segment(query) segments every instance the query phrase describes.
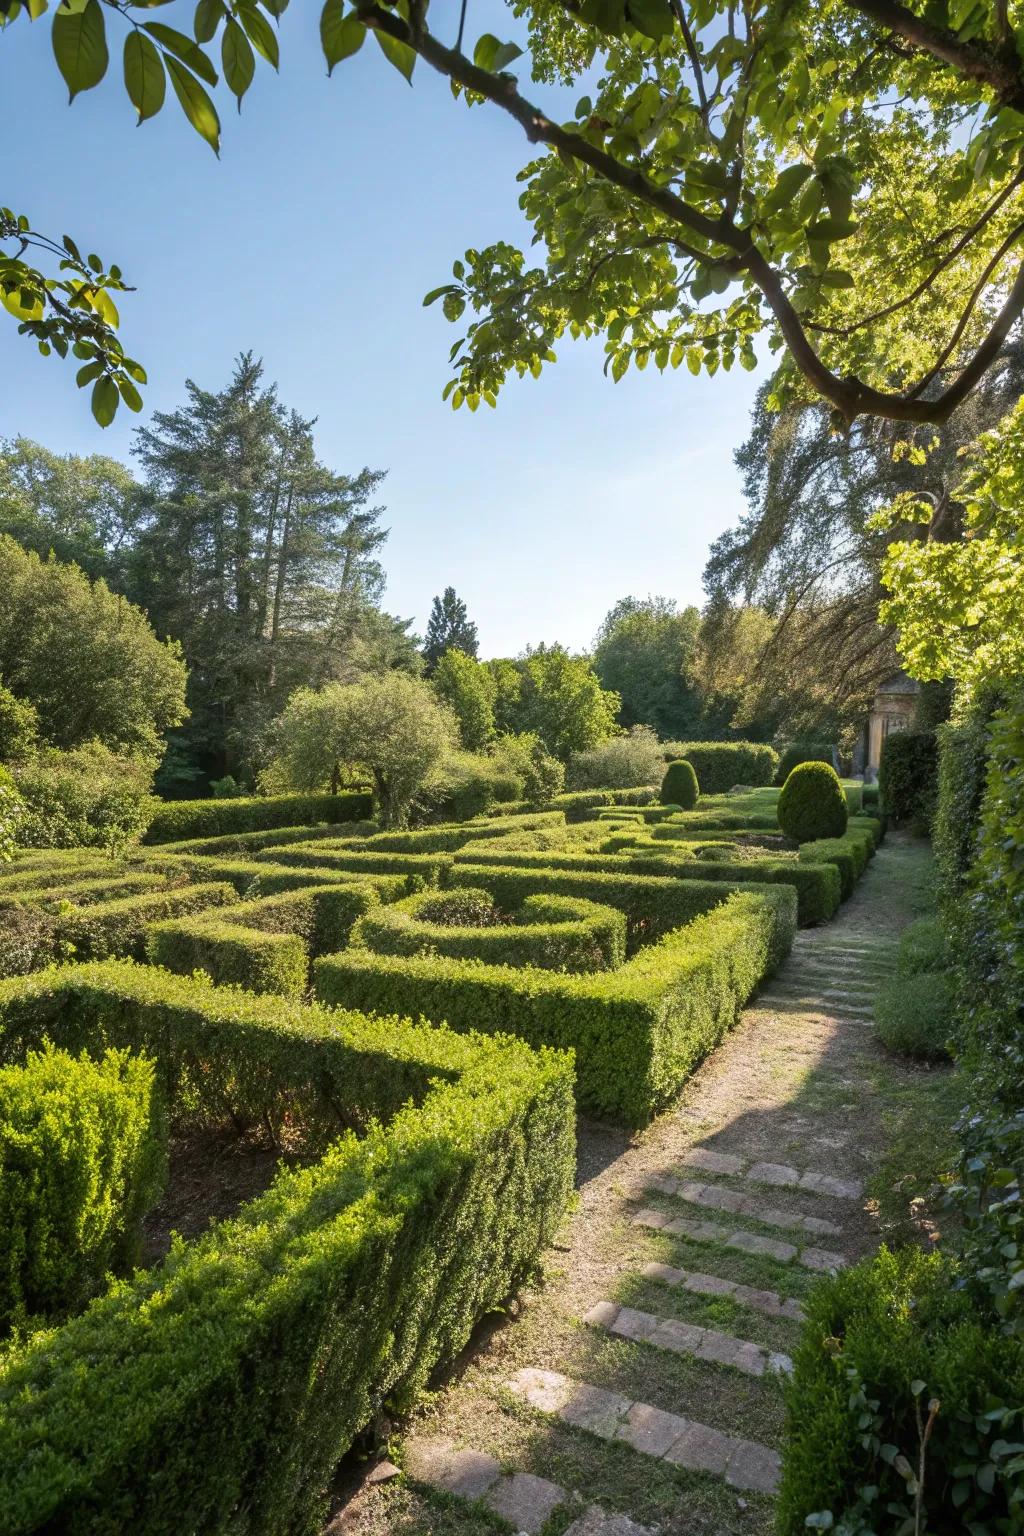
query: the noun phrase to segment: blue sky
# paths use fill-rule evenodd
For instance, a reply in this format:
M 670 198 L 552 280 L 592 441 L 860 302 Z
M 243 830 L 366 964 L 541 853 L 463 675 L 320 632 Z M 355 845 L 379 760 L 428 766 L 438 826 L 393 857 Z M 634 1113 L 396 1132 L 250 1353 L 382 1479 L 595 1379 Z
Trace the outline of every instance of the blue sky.
M 454 412 L 439 399 L 456 330 L 420 302 L 467 246 L 522 237 L 515 174 L 531 156 L 516 126 L 494 111 L 453 102 L 446 83 L 419 64 L 411 90 L 370 43 L 328 80 L 318 52 L 316 7 L 295 4 L 282 20 L 282 74 L 260 69 L 239 121 L 228 99 L 218 100 L 224 128 L 219 162 L 185 123 L 175 101 L 138 130 L 121 83 L 119 38 L 106 82 L 70 106 L 50 52 L 48 17 L 30 29 L 22 19 L 0 37 L 0 75 L 7 123 L 15 125 L 1 199 L 49 234 L 68 232 L 139 286 L 121 305 L 124 344 L 149 370 L 146 410 L 177 405 L 185 377 L 219 388 L 241 348 L 256 350 L 287 404 L 318 419 L 320 456 L 336 471 L 386 467 L 388 607 L 424 626 L 433 594 L 452 583 L 478 623 L 483 655 L 512 654 L 543 639 L 585 648 L 609 606 L 623 595 L 656 592 L 685 603 L 701 601 L 700 577 L 709 541 L 734 521 L 744 506 L 731 452 L 744 438 L 755 388 L 768 369 L 693 379 L 688 372 L 628 374 L 617 386 L 603 377 L 601 344 L 568 344 L 540 381 L 512 382 L 493 411 Z M 27 434 L 57 451 L 106 452 L 128 460 L 134 418 L 125 410 L 105 433 L 96 428 L 66 366 L 37 356 L 11 325 L 0 325 L 0 366 L 7 382 L 0 434 Z M 160 18 L 189 31 L 190 6 L 163 7 Z M 482 9 L 470 13 L 474 36 L 488 25 Z M 493 31 L 512 32 L 505 12 Z

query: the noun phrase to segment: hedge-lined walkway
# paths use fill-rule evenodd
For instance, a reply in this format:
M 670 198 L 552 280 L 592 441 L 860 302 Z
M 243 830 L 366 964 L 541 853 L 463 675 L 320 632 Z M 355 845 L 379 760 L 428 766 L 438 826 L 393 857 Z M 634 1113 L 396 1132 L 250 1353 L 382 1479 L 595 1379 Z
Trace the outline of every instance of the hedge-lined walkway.
M 495 1530 L 578 1536 L 769 1536 L 783 1417 L 782 1379 L 799 1335 L 800 1300 L 817 1273 L 870 1252 L 880 1238 L 873 1192 L 890 1143 L 917 1104 L 923 1074 L 886 1056 L 869 1024 L 874 986 L 892 966 L 898 930 L 917 915 L 930 857 L 920 844 L 889 836 L 853 896 L 830 926 L 800 931 L 791 958 L 687 1087 L 678 1106 L 631 1147 L 606 1130 L 585 1129 L 580 1145 L 580 1200 L 559 1247 L 547 1255 L 545 1284 L 521 1298 L 514 1318 L 491 1331 L 450 1386 L 440 1390 L 394 1443 L 403 1478 L 384 1468 L 355 1494 L 341 1500 L 329 1527 L 332 1536 L 471 1536 Z

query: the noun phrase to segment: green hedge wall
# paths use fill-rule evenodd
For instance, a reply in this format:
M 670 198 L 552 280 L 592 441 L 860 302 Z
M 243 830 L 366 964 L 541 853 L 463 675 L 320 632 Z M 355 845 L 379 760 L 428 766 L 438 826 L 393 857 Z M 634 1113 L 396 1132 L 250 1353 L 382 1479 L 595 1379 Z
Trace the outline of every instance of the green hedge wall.
M 625 847 L 620 853 L 576 854 L 557 852 L 485 855 L 467 850 L 464 858 L 473 862 L 472 880 L 459 855 L 456 859 L 454 875 L 476 885 L 481 867 L 574 873 L 585 879 L 600 876 L 624 882 L 617 896 L 613 885 L 606 886 L 607 896 L 600 895 L 601 886 L 592 887 L 593 900 L 607 900 L 626 911 L 633 931 L 647 928 L 658 935 L 711 906 L 705 888 L 711 883 L 733 885 L 775 883 L 793 886 L 798 894 L 798 916 L 801 926 L 826 920 L 835 914 L 841 899 L 840 880 L 825 867 L 810 868 L 791 860 L 710 861 L 675 854 L 673 850 L 634 853 Z M 672 894 L 664 890 L 667 880 L 698 887 L 691 895 L 686 892 Z M 651 888 L 628 883 L 639 877 L 655 880 Z M 579 885 L 578 894 L 585 894 L 585 886 Z
M 0 1037 L 7 1048 L 50 1034 L 151 1046 L 167 1079 L 229 1100 L 250 1088 L 277 1089 L 284 1104 L 319 1103 L 332 1137 L 356 1116 L 368 1127 L 362 1141 L 346 1129 L 317 1166 L 280 1174 L 269 1192 L 194 1244 L 179 1244 L 164 1263 L 95 1302 L 82 1316 L 0 1361 L 0 1496 L 5 1536 L 180 1536 L 185 1530 L 220 1536 L 319 1529 L 327 1484 L 340 1457 L 387 1400 L 401 1408 L 436 1366 L 454 1361 L 481 1315 L 501 1305 L 551 1239 L 572 1189 L 574 1146 L 570 1061 L 554 1052 L 534 1053 L 517 1043 L 294 1004 L 229 989 L 204 988 L 154 969 L 110 961 L 0 985 Z
M 0 1069 L 0 1332 L 57 1321 L 82 1305 L 103 1287 L 108 1270 L 122 1272 L 136 1259 L 140 1221 L 158 1193 L 164 1170 L 164 1136 L 151 1059 L 110 1051 L 99 1063 L 47 1047 L 29 1054 L 24 1063 Z
M 770 745 L 743 741 L 730 742 L 699 742 L 673 743 L 672 756 L 687 759 L 694 768 L 702 795 L 720 793 L 740 784 L 758 787 L 772 785 L 778 764 L 778 754 Z
M 264 861 L 277 867 L 297 867 L 307 871 L 307 882 L 312 871 L 317 879 L 330 877 L 320 872 L 333 872 L 350 878 L 354 875 L 403 875 L 418 880 L 418 887 L 437 885 L 451 864 L 451 858 L 444 853 L 434 854 L 379 851 L 375 852 L 356 848 L 323 850 L 298 845 L 280 850 L 268 850 L 265 855 L 257 855 L 253 862 L 257 869 Z
M 930 829 L 935 807 L 937 788 L 938 756 L 937 738 L 934 732 L 895 732 L 886 737 L 882 746 L 879 769 L 879 790 L 882 805 L 886 813 L 897 821 L 909 821 L 918 829 L 924 831 Z
M 218 985 L 237 984 L 258 993 L 271 992 L 300 998 L 308 989 L 310 957 L 342 947 L 348 942 L 354 923 L 380 902 L 380 893 L 369 881 L 317 886 L 234 905 L 225 917 L 218 912 L 150 925 L 147 937 L 147 957 L 152 963 L 184 975 L 203 969 Z M 394 881 L 393 898 L 399 895 L 404 882 Z
M 152 818 L 143 839 L 145 844 L 157 844 L 192 838 L 281 827 L 290 828 L 303 823 L 340 823 L 365 820 L 372 816 L 372 796 L 360 791 L 344 791 L 336 795 L 291 795 L 163 802 Z
M 539 894 L 526 897 L 512 922 L 468 925 L 434 920 L 434 909 L 448 900 L 470 895 L 478 909 L 497 906 L 488 892 L 457 887 L 441 896 L 434 892 L 422 893 L 388 907 L 371 911 L 354 925 L 352 943 L 378 954 L 412 955 L 430 952 L 458 959 L 474 959 L 492 965 L 525 966 L 579 973 L 613 969 L 625 962 L 626 953 L 626 918 L 621 911 L 592 901 L 559 895 Z
M 76 958 L 83 960 L 121 957 L 144 958 L 146 931 L 150 923 L 163 919 L 203 911 L 235 902 L 235 891 L 228 882 L 208 881 L 95 904 L 62 915 L 56 927 L 56 938 L 63 945 L 73 945 Z
M 0 907 L 12 905 L 36 907 L 70 901 L 79 906 L 150 892 L 167 887 L 165 877 L 155 873 L 115 873 L 112 869 L 106 877 L 75 880 L 67 884 L 53 876 L 55 883 L 0 890 Z
M 933 843 L 940 896 L 944 905 L 955 904 L 963 894 L 978 847 L 981 807 L 985 786 L 988 745 L 986 722 L 975 719 L 960 725 L 941 725 L 937 731 L 938 754 L 936 810 L 933 826 Z
M 281 827 L 249 832 L 238 832 L 208 837 L 197 837 L 159 845 L 160 855 L 237 856 L 249 857 L 265 849 L 295 843 L 313 843 L 321 841 L 331 844 L 344 838 L 347 845 L 358 836 L 367 836 L 377 830 L 377 823 L 370 821 L 357 821 L 340 826 L 336 823 L 314 826 Z
M 316 992 L 327 1001 L 342 998 L 373 1011 L 405 1010 L 460 1028 L 514 1033 L 535 1046 L 551 1045 L 575 1050 L 579 1104 L 587 1110 L 633 1127 L 642 1125 L 670 1100 L 698 1063 L 734 1023 L 738 1011 L 762 978 L 776 967 L 791 945 L 796 923 L 796 896 L 790 889 L 772 888 L 730 895 L 715 909 L 644 949 L 619 970 L 573 977 L 527 967 L 520 971 L 439 956 L 389 957 L 352 949 L 314 962 Z M 498 880 L 511 872 L 493 871 Z

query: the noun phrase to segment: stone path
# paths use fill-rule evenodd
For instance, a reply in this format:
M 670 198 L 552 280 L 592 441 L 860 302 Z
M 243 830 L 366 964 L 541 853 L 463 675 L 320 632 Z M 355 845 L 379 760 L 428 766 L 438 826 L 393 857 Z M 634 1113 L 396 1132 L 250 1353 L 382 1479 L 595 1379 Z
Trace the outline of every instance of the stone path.
M 783 1381 L 799 1337 L 801 1298 L 819 1273 L 854 1261 L 878 1243 L 867 1186 L 885 1144 L 885 1105 L 910 1071 L 884 1054 L 868 1027 L 876 981 L 892 968 L 898 930 L 917 914 L 905 894 L 922 875 L 921 847 L 890 836 L 833 924 L 800 932 L 790 958 L 743 1015 L 736 1029 L 687 1085 L 678 1105 L 632 1144 L 606 1128 L 581 1127 L 581 1198 L 558 1247 L 546 1256 L 544 1284 L 520 1298 L 514 1319 L 496 1328 L 408 1427 L 396 1455 L 406 1475 L 341 1500 L 328 1531 L 354 1536 L 479 1536 L 486 1532 L 523 1532 L 539 1536 L 770 1536 L 783 1421 Z

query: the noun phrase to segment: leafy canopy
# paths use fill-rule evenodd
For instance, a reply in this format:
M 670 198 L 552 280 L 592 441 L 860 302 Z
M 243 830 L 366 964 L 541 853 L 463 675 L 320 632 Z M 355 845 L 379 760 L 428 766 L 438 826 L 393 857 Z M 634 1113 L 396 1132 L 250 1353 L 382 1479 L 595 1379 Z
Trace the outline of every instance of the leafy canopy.
M 507 241 L 468 252 L 426 302 L 440 301 L 450 321 L 472 318 L 451 353 L 455 371 L 445 390 L 453 405 L 491 403 L 510 372 L 538 374 L 564 337 L 604 335 L 607 367 L 617 380 L 630 367 L 687 365 L 694 373 L 755 364 L 757 339 L 789 350 L 779 395 L 802 389 L 826 398 L 843 422 L 864 414 L 942 423 L 983 377 L 1024 306 L 1021 148 L 1024 144 L 1024 78 L 1016 15 L 999 0 L 816 0 L 510 0 L 519 43 L 484 34 L 463 47 L 466 9 L 454 44 L 430 30 L 429 0 L 325 0 L 319 24 L 329 72 L 373 36 L 387 60 L 410 80 L 418 57 L 445 76 L 470 107 L 487 100 L 512 119 L 541 153 L 523 169 L 521 204 L 542 257 L 536 266 Z M 142 122 L 164 106 L 167 82 L 191 126 L 217 151 L 221 124 L 211 91 L 222 80 L 240 104 L 260 59 L 276 68 L 282 0 L 200 0 L 187 32 L 152 17 L 153 6 L 110 0 L 64 0 L 52 18 L 53 51 L 71 96 L 97 85 L 107 73 L 112 30 L 130 100 Z M 24 260 L 30 230 L 7 220 L 16 267 L 0 278 L 6 295 L 54 309 L 56 334 L 74 327 L 74 308 L 101 309 L 115 270 L 79 260 L 68 280 L 84 287 L 63 296 Z M 111 329 L 95 331 L 82 341 L 104 401 L 116 405 L 120 384 Z M 23 30 L 42 16 L 48 0 L 0 0 L 0 13 Z M 563 121 L 556 86 L 584 85 L 572 118 Z M 552 96 L 550 113 L 509 72 L 526 51 L 519 73 Z

